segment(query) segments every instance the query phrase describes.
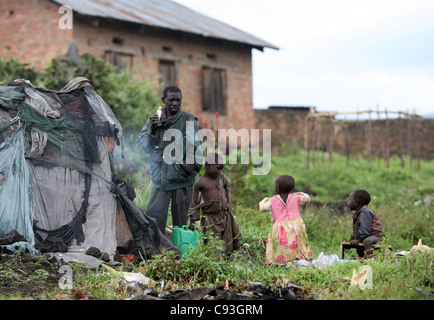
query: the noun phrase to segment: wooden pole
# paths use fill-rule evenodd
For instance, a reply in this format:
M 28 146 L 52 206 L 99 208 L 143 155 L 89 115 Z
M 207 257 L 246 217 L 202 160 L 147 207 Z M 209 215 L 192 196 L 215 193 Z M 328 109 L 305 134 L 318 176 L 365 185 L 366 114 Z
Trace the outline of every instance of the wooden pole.
M 316 162 L 316 151 L 317 133 L 317 119 L 314 119 L 314 121 L 312 121 L 313 129 L 313 138 L 311 150 L 311 158 L 312 164 L 315 168 Z
M 382 158 L 385 159 L 386 159 L 385 147 L 385 143 L 383 131 L 382 126 L 377 126 L 379 131 L 379 135 L 381 142 Z M 381 117 L 378 104 L 377 105 L 377 117 L 380 121 Z
M 304 141 L 305 159 L 305 168 L 308 169 L 309 167 L 309 127 L 310 119 L 312 118 L 306 117 L 305 120 L 305 126 Z
M 416 114 L 414 110 L 414 117 L 416 122 L 414 139 L 415 143 L 415 148 L 416 166 L 416 170 L 420 170 L 421 167 L 420 162 L 420 143 L 421 137 L 420 133 L 421 129 L 421 120 Z
M 333 120 L 329 122 L 331 130 L 330 131 L 330 135 L 328 149 L 329 157 L 329 161 L 332 165 L 333 161 L 333 155 L 334 141 L 335 129 L 335 125 L 334 118 Z
M 385 117 L 386 115 L 385 124 L 385 134 L 384 138 L 385 148 L 385 156 L 386 166 L 389 167 L 390 165 L 390 149 L 389 132 L 390 128 L 389 127 L 389 120 L 388 116 L 387 109 L 385 109 Z
M 403 156 L 404 150 L 403 152 L 404 147 L 403 138 L 403 121 L 401 117 L 401 114 L 399 114 L 398 122 L 399 138 L 399 144 L 400 142 L 399 151 L 399 156 L 401 164 L 401 168 L 404 169 L 405 165 L 404 159 Z
M 323 122 L 323 118 L 320 118 L 318 122 L 317 120 L 317 133 L 316 148 L 318 156 L 318 164 L 321 160 L 321 164 L 323 164 L 323 160 L 322 145 L 322 136 Z
M 410 164 L 410 168 L 412 168 L 412 142 L 411 144 L 412 136 L 412 119 L 409 115 L 407 118 L 407 146 L 409 158 Z
M 369 111 L 369 118 L 367 122 L 367 140 L 366 151 L 367 163 L 370 164 L 371 156 L 372 133 L 372 128 L 371 115 L 371 111 Z
M 346 156 L 346 165 L 349 166 L 349 159 L 350 155 L 349 144 L 348 134 L 349 136 L 348 127 L 348 123 L 345 123 L 345 130 L 343 130 L 344 132 L 345 150 Z

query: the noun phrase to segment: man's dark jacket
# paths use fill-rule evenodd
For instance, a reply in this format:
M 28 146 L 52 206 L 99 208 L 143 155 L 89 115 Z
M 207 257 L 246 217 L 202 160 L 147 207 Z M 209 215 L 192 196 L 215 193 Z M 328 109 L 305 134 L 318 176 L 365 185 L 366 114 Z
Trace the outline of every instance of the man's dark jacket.
M 166 109 L 163 109 L 161 120 L 152 134 L 150 132 L 151 116 L 142 129 L 137 139 L 137 145 L 141 147 L 151 157 L 150 166 L 151 175 L 153 186 L 168 191 L 190 186 L 194 184 L 196 174 L 199 173 L 202 166 L 202 158 L 196 158 L 197 154 L 203 155 L 201 137 L 198 132 L 197 118 L 192 114 L 181 110 L 172 118 L 168 119 Z M 182 145 L 176 145 L 176 138 L 170 138 L 172 133 L 181 133 Z M 177 159 L 175 150 L 182 151 L 182 156 Z M 164 141 L 163 137 L 166 132 L 168 142 Z M 171 132 L 169 129 L 176 129 Z M 198 153 L 195 152 L 200 149 Z

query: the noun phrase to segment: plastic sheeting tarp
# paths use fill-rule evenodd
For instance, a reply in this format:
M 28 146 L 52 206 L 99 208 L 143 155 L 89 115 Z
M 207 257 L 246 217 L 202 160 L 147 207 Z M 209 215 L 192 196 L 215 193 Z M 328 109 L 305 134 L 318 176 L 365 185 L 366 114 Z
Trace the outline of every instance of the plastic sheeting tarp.
M 92 108 L 80 88 L 85 85 L 93 101 L 101 99 L 92 89 L 87 78 L 74 78 L 62 91 L 62 97 L 56 98 L 57 91 L 35 88 L 25 81 L 16 81 L 20 85 L 16 86 L 0 87 L 0 106 L 3 107 L 0 127 L 6 125 L 9 134 L 2 133 L 3 148 L 1 157 L 2 165 L 2 181 L 0 199 L 0 214 L 1 238 L 11 231 L 16 231 L 27 239 L 32 252 L 38 249 L 44 252 L 51 250 L 63 252 L 67 251 L 84 252 L 89 246 L 95 246 L 113 257 L 116 251 L 116 226 L 117 200 L 111 190 L 112 169 L 104 136 L 92 134 L 90 138 L 94 138 L 97 158 L 91 164 L 82 157 L 74 157 L 88 148 L 82 143 L 84 130 L 77 130 L 75 122 L 80 123 L 81 109 L 83 114 L 98 108 L 111 108 L 101 102 Z M 78 153 L 71 152 L 69 143 L 59 142 L 57 137 L 65 137 L 65 129 L 78 133 L 74 142 Z M 7 127 L 12 123 L 10 114 L 19 114 L 24 129 L 13 132 L 13 127 Z M 74 114 L 69 111 L 70 117 L 65 120 L 62 115 L 69 106 L 61 102 L 61 98 L 70 99 Z M 11 180 L 9 173 L 10 169 L 23 174 L 28 181 L 23 182 L 24 178 Z M 120 125 L 111 113 L 105 110 L 106 118 L 112 116 L 110 122 L 116 122 L 115 127 L 120 130 Z M 26 201 L 22 201 L 22 190 L 28 190 Z
M 116 176 L 113 178 L 114 186 L 114 191 L 121 203 L 134 238 L 134 255 L 135 261 L 139 261 L 143 259 L 150 259 L 154 256 L 166 250 L 173 250 L 180 256 L 180 251 L 159 229 L 155 218 L 143 214 L 143 212 L 137 206 L 131 198 L 131 192 L 127 192 L 129 187 L 125 181 Z
M 54 230 L 71 222 L 77 215 L 84 201 L 85 179 L 85 173 L 71 168 L 57 167 L 35 166 L 30 159 L 28 163 L 32 173 L 34 189 L 33 198 L 34 217 L 37 222 L 37 226 L 46 230 Z M 84 238 L 82 242 L 73 239 L 68 245 L 68 251 L 85 251 L 87 247 L 95 246 L 113 257 L 117 248 L 115 223 L 117 202 L 115 196 L 111 191 L 111 171 L 109 155 L 103 137 L 98 136 L 97 141 L 101 157 L 99 164 L 93 164 L 86 216 L 82 227 Z
M 28 242 L 16 243 L 6 247 L 11 251 L 27 249 L 32 252 L 35 252 L 34 243 L 32 206 L 32 178 L 25 160 L 24 131 L 22 128 L 18 128 L 11 136 L 9 140 L 7 140 L 0 144 L 0 222 L 0 238 L 12 232 L 16 231 L 23 236 Z
M 117 249 L 129 247 L 133 241 L 136 259 L 147 259 L 166 250 L 180 251 L 161 232 L 152 218 L 145 216 L 125 191 L 125 182 L 121 180 L 112 181 L 115 174 L 112 154 L 107 148 L 105 137 L 114 137 L 122 146 L 122 128 L 110 108 L 93 89 L 86 78 L 73 78 L 61 91 L 36 88 L 25 81 L 17 80 L 13 86 L 0 86 L 0 136 L 0 147 L 0 238 L 15 230 L 29 241 L 18 250 L 29 248 L 33 253 L 37 249 L 43 252 L 56 252 L 59 256 L 88 261 L 84 251 L 90 247 L 96 247 L 113 257 Z M 91 152 L 93 157 L 85 156 Z

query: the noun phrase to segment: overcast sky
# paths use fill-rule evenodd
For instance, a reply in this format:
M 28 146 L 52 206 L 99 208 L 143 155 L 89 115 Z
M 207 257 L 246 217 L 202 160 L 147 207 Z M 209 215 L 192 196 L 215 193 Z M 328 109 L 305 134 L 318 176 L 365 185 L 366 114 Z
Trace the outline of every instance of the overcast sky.
M 175 0 L 183 5 L 240 29 L 278 46 L 281 50 L 266 49 L 262 52 L 253 49 L 253 99 L 255 108 L 266 108 L 270 105 L 291 105 L 314 106 L 320 111 L 352 112 L 373 109 L 396 111 L 415 111 L 420 114 L 434 113 L 434 0 L 213 0 Z

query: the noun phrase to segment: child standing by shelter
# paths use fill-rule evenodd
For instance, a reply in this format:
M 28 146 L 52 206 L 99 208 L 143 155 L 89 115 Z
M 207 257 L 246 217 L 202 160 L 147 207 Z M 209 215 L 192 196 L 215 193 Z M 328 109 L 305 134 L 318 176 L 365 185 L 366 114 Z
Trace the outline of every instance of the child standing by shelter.
M 273 263 L 289 263 L 297 259 L 309 259 L 311 256 L 305 224 L 299 213 L 299 207 L 310 202 L 310 197 L 306 194 L 301 192 L 291 193 L 294 189 L 295 185 L 295 181 L 293 177 L 288 175 L 281 175 L 275 181 L 275 189 L 276 195 L 271 198 L 264 198 L 259 204 L 260 212 L 271 211 L 273 220 L 266 244 L 266 264 Z
M 357 250 L 359 257 L 363 257 L 366 250 L 366 258 L 369 259 L 373 258 L 373 245 L 381 241 L 381 238 L 385 236 L 385 234 L 382 229 L 382 225 L 380 220 L 373 212 L 369 210 L 368 205 L 371 200 L 371 195 L 365 190 L 359 189 L 352 192 L 349 197 L 348 208 L 355 211 L 353 218 L 353 232 L 350 239 L 350 242 L 353 246 L 363 242 L 363 248 L 357 248 Z
M 239 227 L 231 213 L 230 182 L 221 171 L 224 167 L 223 158 L 216 153 L 212 153 L 206 157 L 205 168 L 205 173 L 198 179 L 194 185 L 194 190 L 192 203 L 188 213 L 190 217 L 190 228 L 194 228 L 194 223 L 200 219 L 201 210 L 204 217 L 203 222 L 206 228 L 210 228 L 213 233 L 225 242 L 225 251 L 228 252 L 241 248 L 241 235 Z

